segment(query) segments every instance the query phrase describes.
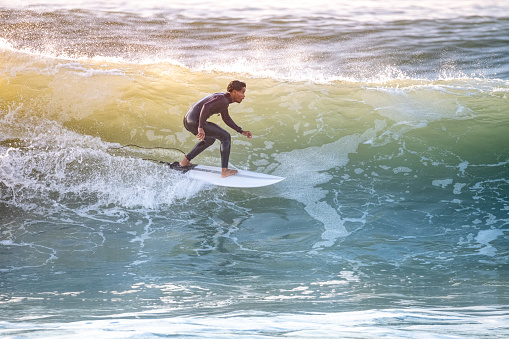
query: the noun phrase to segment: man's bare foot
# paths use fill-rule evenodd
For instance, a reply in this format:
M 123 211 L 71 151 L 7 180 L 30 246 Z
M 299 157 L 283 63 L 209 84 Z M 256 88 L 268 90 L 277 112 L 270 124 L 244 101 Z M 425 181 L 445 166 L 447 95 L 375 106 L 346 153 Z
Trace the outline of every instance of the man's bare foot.
M 184 159 L 178 164 L 182 167 L 190 166 L 191 164 L 191 162 L 187 159 L 188 158 L 184 156 Z
M 238 172 L 237 170 L 233 170 L 226 168 L 222 168 L 222 172 L 221 177 L 223 178 L 237 174 Z

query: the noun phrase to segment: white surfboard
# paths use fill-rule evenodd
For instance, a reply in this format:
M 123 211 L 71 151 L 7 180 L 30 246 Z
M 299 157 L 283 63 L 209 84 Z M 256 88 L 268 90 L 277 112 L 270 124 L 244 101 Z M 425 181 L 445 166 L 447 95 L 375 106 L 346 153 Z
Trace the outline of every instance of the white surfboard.
M 244 170 L 238 170 L 237 174 L 224 178 L 221 177 L 221 173 L 222 169 L 220 167 L 216 167 L 203 165 L 198 165 L 184 174 L 190 178 L 206 182 L 218 186 L 235 187 L 244 188 L 261 187 L 271 185 L 286 179 L 283 177 L 276 176 Z

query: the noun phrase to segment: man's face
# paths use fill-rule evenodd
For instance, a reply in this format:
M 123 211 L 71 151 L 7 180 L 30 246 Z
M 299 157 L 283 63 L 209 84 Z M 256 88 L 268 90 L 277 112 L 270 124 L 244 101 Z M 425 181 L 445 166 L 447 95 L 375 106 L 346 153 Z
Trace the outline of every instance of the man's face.
M 245 98 L 245 93 L 246 89 L 244 86 L 241 91 L 233 90 L 231 93 L 231 95 L 233 102 L 241 103 L 244 98 Z

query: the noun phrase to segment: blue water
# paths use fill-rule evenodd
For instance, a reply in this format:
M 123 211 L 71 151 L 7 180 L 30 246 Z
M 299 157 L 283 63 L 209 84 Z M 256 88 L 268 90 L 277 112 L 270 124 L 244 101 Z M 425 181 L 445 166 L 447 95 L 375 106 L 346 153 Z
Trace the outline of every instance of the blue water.
M 509 11 L 504 1 L 397 1 L 246 3 L 127 1 L 26 1 L 21 4 L 0 1 L 0 324 L 0 336 L 7 337 L 194 338 L 338 338 L 504 338 L 508 336 L 509 176 Z M 192 104 L 209 93 L 223 91 L 233 78 L 247 82 L 246 100 L 229 108 L 234 121 L 255 135 L 251 140 L 232 132 L 231 166 L 287 177 L 273 186 L 245 190 L 211 186 L 171 171 L 157 161 L 177 161 L 196 144 L 195 138 L 182 127 L 182 117 Z M 219 165 L 219 145 L 214 145 L 194 160 L 200 164 Z

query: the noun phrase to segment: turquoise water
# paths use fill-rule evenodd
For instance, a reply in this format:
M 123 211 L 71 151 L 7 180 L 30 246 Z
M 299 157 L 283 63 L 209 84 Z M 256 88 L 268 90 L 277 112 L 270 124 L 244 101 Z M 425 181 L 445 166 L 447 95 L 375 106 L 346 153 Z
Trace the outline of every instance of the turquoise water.
M 79 337 L 90 335 L 107 338 L 152 337 L 344 338 L 419 337 L 443 338 L 502 337 L 508 336 L 509 115 L 508 10 L 501 1 L 424 2 L 313 2 L 228 4 L 200 1 L 161 3 L 155 1 L 63 2 L 26 1 L 22 5 L 0 1 L 0 337 Z M 252 140 L 233 133 L 232 166 L 287 177 L 285 181 L 269 187 L 244 190 L 215 187 L 182 176 L 151 160 L 174 161 L 183 156 L 178 151 L 156 147 L 190 150 L 196 141 L 182 126 L 182 117 L 194 102 L 212 92 L 223 91 L 232 78 L 247 81 L 246 100 L 229 108 L 235 122 L 254 133 Z M 195 159 L 198 164 L 219 164 L 219 147 L 215 145 Z M 144 147 L 117 148 L 128 143 Z

